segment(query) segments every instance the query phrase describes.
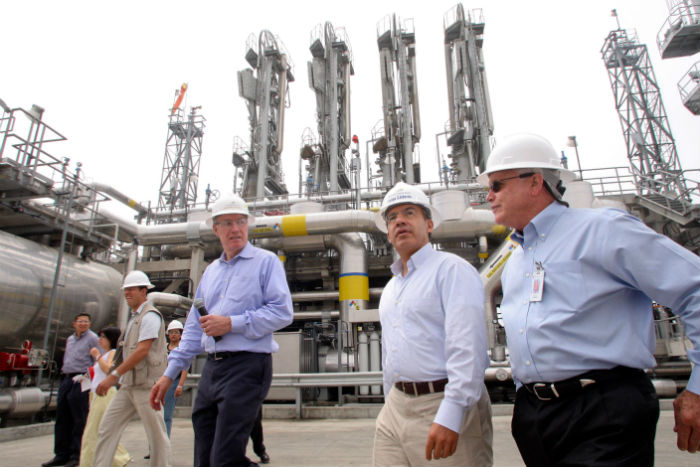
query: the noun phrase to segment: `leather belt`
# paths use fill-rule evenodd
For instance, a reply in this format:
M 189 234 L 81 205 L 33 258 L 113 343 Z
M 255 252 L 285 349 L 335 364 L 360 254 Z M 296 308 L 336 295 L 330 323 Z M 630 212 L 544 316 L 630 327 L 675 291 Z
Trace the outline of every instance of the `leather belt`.
M 407 394 L 415 396 L 418 396 L 427 394 L 443 392 L 445 387 L 448 382 L 447 378 L 439 380 L 426 382 L 396 382 L 394 386 L 398 389 Z
M 541 382 L 522 384 L 525 389 L 541 401 L 549 401 L 563 398 L 575 395 L 581 392 L 587 387 L 598 383 L 635 377 L 644 376 L 643 370 L 620 366 L 605 370 L 593 370 L 568 379 L 556 382 Z
M 61 373 L 62 377 L 67 378 L 72 378 L 78 375 L 84 374 L 81 372 L 76 372 L 74 373 Z
M 249 353 L 244 351 L 223 351 L 219 352 L 208 353 L 208 360 L 220 360 L 225 359 L 244 354 Z

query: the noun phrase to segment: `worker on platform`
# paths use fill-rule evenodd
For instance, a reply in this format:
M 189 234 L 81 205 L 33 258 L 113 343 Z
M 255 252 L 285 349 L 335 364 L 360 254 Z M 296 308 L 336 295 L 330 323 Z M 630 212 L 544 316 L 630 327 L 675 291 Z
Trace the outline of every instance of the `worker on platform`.
M 695 453 L 700 443 L 700 394 L 699 342 L 700 310 L 700 258 L 644 224 L 637 218 L 617 209 L 570 209 L 562 199 L 564 182 L 574 179 L 573 173 L 561 167 L 557 152 L 547 140 L 537 135 L 521 134 L 510 137 L 496 147 L 478 181 L 489 188 L 487 199 L 498 223 L 514 228 L 513 238 L 519 245 L 509 259 L 502 274 L 503 298 L 501 308 L 517 391 L 512 424 L 513 435 L 526 465 L 652 465 L 654 461 L 654 440 L 660 408 L 655 390 L 644 370 L 655 367 L 655 337 L 651 299 L 670 307 L 684 322 L 686 334 L 694 346 L 686 353 L 694 366 L 686 389 L 676 398 L 674 405 L 678 448 Z
M 376 218 L 376 225 L 388 234 L 388 238 L 399 258 L 390 266 L 394 276 L 385 287 L 380 300 L 379 311 L 382 328 L 382 349 L 385 404 L 377 418 L 374 443 L 373 462 L 377 466 L 400 465 L 408 466 L 425 465 L 482 466 L 492 465 L 492 428 L 490 400 L 484 382 L 484 373 L 489 364 L 484 317 L 484 293 L 481 279 L 475 269 L 461 257 L 432 249 L 429 236 L 439 223 L 439 216 L 429 203 L 427 197 L 419 188 L 400 182 L 386 194 Z
M 154 287 L 146 274 L 141 271 L 135 270 L 126 275 L 122 288 L 128 305 L 131 310 L 131 316 L 119 342 L 112 369 L 107 377 L 97 386 L 96 393 L 100 396 L 104 396 L 110 388 L 120 382 L 120 387 L 106 411 L 100 424 L 95 452 L 95 467 L 111 466 L 121 434 L 129 421 L 138 414 L 146 432 L 150 449 L 150 466 L 163 466 L 170 465 L 170 444 L 167 434 L 162 411 L 153 410 L 149 404 L 150 389 L 163 373 L 167 363 L 164 320 L 160 312 L 147 301 L 147 291 Z
M 246 458 L 246 446 L 258 412 L 271 384 L 272 372 L 272 353 L 280 348 L 273 338 L 274 332 L 291 324 L 293 317 L 292 301 L 282 264 L 274 253 L 254 247 L 248 241 L 248 228 L 253 219 L 244 201 L 237 195 L 227 195 L 216 202 L 206 222 L 213 230 L 223 249 L 223 254 L 206 268 L 194 298 L 202 300 L 207 313 L 201 313 L 194 305 L 188 315 L 180 345 L 170 352 L 166 372 L 151 389 L 151 406 L 157 409 L 162 405 L 165 394 L 183 369 L 188 368 L 193 358 L 202 352 L 208 352 L 208 357 L 202 372 L 192 413 L 195 441 L 195 467 L 258 465 Z
M 61 371 L 61 380 L 57 398 L 54 447 L 54 458 L 42 464 L 42 467 L 67 466 L 73 467 L 79 464 L 82 435 L 86 422 L 89 409 L 89 391 L 82 391 L 79 377 L 83 375 L 94 364 L 95 360 L 90 353 L 90 349 L 99 345 L 99 336 L 90 330 L 91 316 L 87 313 L 77 313 L 72 324 L 75 331 L 67 340 Z

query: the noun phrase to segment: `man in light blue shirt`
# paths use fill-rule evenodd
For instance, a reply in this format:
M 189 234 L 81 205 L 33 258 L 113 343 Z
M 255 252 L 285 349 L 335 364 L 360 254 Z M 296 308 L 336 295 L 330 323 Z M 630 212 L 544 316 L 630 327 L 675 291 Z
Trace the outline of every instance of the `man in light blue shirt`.
M 488 197 L 497 222 L 515 228 L 512 238 L 518 243 L 502 274 L 503 298 L 501 310 L 505 325 L 513 376 L 518 388 L 511 430 L 527 465 L 652 465 L 654 461 L 654 439 L 659 408 L 654 388 L 643 370 L 654 367 L 655 334 L 653 324 L 652 299 L 672 309 L 683 321 L 687 335 L 694 345 L 687 353 L 693 367 L 687 387 L 674 402 L 679 449 L 697 452 L 700 441 L 700 390 L 699 347 L 700 305 L 700 258 L 644 225 L 640 220 L 617 209 L 570 209 L 562 199 L 561 179 L 570 181 L 574 174 L 560 167 L 558 154 L 545 138 L 524 134 L 511 137 L 493 151 L 479 182 L 490 187 Z
M 194 306 L 188 315 L 180 345 L 169 354 L 167 370 L 151 390 L 151 404 L 156 410 L 162 406 L 164 396 L 176 377 L 189 366 L 192 359 L 204 350 L 209 356 L 203 370 L 192 415 L 195 438 L 195 466 L 242 466 L 255 465 L 246 456 L 246 446 L 258 412 L 270 386 L 272 374 L 272 360 L 270 354 L 279 348 L 273 337 L 274 332 L 291 324 L 293 317 L 291 297 L 282 264 L 273 253 L 254 247 L 248 243 L 248 222 L 252 218 L 244 201 L 236 195 L 227 195 L 216 202 L 207 223 L 212 227 L 224 250 L 221 256 L 206 269 L 194 297 L 203 300 L 208 314 L 202 316 Z
M 476 270 L 464 260 L 452 254 L 434 250 L 429 242 L 432 230 L 439 221 L 437 213 L 432 210 L 424 193 L 415 186 L 399 183 L 387 193 L 377 217 L 377 226 L 388 233 L 389 240 L 400 257 L 391 267 L 394 276 L 385 287 L 379 305 L 381 324 L 385 405 L 377 418 L 374 446 L 374 465 L 426 465 L 426 459 L 432 465 L 492 465 L 492 431 L 490 402 L 484 383 L 484 373 L 489 364 L 483 306 L 484 296 L 482 283 Z

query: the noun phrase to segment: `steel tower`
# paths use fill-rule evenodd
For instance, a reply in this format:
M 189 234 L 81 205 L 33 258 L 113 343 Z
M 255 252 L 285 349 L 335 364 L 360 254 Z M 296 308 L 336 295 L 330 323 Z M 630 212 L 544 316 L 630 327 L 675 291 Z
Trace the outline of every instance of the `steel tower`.
M 351 141 L 350 116 L 350 76 L 354 74 L 352 63 L 352 53 L 349 41 L 343 28 L 334 29 L 331 23 L 317 26 L 313 31 L 310 49 L 313 59 L 308 64 L 309 87 L 316 93 L 316 111 L 319 139 L 318 143 L 307 131 L 302 137 L 301 158 L 307 162 L 307 192 L 336 192 L 351 188 L 348 165 L 345 155 Z
M 380 59 L 380 69 L 383 104 L 383 135 L 373 135 L 373 152 L 380 154 L 377 160 L 382 176 L 382 186 L 389 187 L 402 180 L 411 184 L 420 182 L 420 162 L 414 162 L 415 143 L 420 141 L 421 133 L 416 70 L 415 33 L 412 20 L 400 21 L 395 14 L 384 18 L 378 25 L 378 44 Z
M 646 45 L 639 42 L 635 34 L 619 28 L 609 33 L 601 50 L 605 66 L 608 71 L 610 82 L 624 137 L 631 169 L 639 195 L 667 205 L 673 210 L 684 213 L 691 202 L 685 182 L 667 116 L 649 57 Z M 677 205 L 668 205 L 667 200 L 677 201 Z
M 185 117 L 185 110 L 179 107 L 187 89 L 187 84 L 183 84 L 180 90 L 176 92 L 176 101 L 172 108 L 168 125 L 168 132 L 158 200 L 157 211 L 162 214 L 157 217 L 159 223 L 181 222 L 187 220 L 187 211 L 195 205 L 197 196 L 198 179 L 202 149 L 202 143 L 206 118 L 196 113 L 201 107 L 192 107 L 189 114 Z
M 291 61 L 282 44 L 271 32 L 263 30 L 256 41 L 255 36 L 251 35 L 247 43 L 246 61 L 253 67 L 238 72 L 239 93 L 246 101 L 249 113 L 250 131 L 250 149 L 238 152 L 234 147 L 233 160 L 237 176 L 242 178 L 240 193 L 245 199 L 261 199 L 268 195 L 287 194 L 281 163 L 281 155 L 283 148 L 284 124 L 284 111 L 287 106 L 288 84 L 294 80 Z
M 481 9 L 473 10 L 466 14 L 462 5 L 458 4 L 444 15 L 445 55 L 449 111 L 450 117 L 446 143 L 451 147 L 451 177 L 453 182 L 464 182 L 475 177 L 484 170 L 491 147 L 491 139 L 494 127 L 486 78 L 483 54 L 483 42 L 484 22 Z

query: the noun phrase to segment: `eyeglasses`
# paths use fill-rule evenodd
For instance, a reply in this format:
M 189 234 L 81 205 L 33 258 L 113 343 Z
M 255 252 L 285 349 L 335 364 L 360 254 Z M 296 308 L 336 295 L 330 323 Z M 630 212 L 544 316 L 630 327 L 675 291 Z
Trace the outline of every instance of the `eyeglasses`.
M 518 174 L 520 175 L 505 178 L 498 180 L 493 181 L 489 186 L 489 190 L 495 193 L 499 192 L 503 187 L 505 181 L 520 178 L 518 179 L 523 179 L 531 176 L 535 174 L 535 172 L 527 172 L 529 173 Z
M 385 220 L 388 226 L 389 225 L 393 224 L 397 219 L 400 213 L 404 218 L 410 219 L 414 218 L 418 214 L 418 209 L 413 207 L 409 207 L 399 211 L 394 211 L 385 217 Z
M 248 218 L 247 217 L 243 217 L 233 221 L 229 220 L 217 221 L 214 222 L 214 225 L 217 226 L 224 228 L 231 228 L 234 224 L 238 227 L 242 227 L 246 226 L 248 222 Z

